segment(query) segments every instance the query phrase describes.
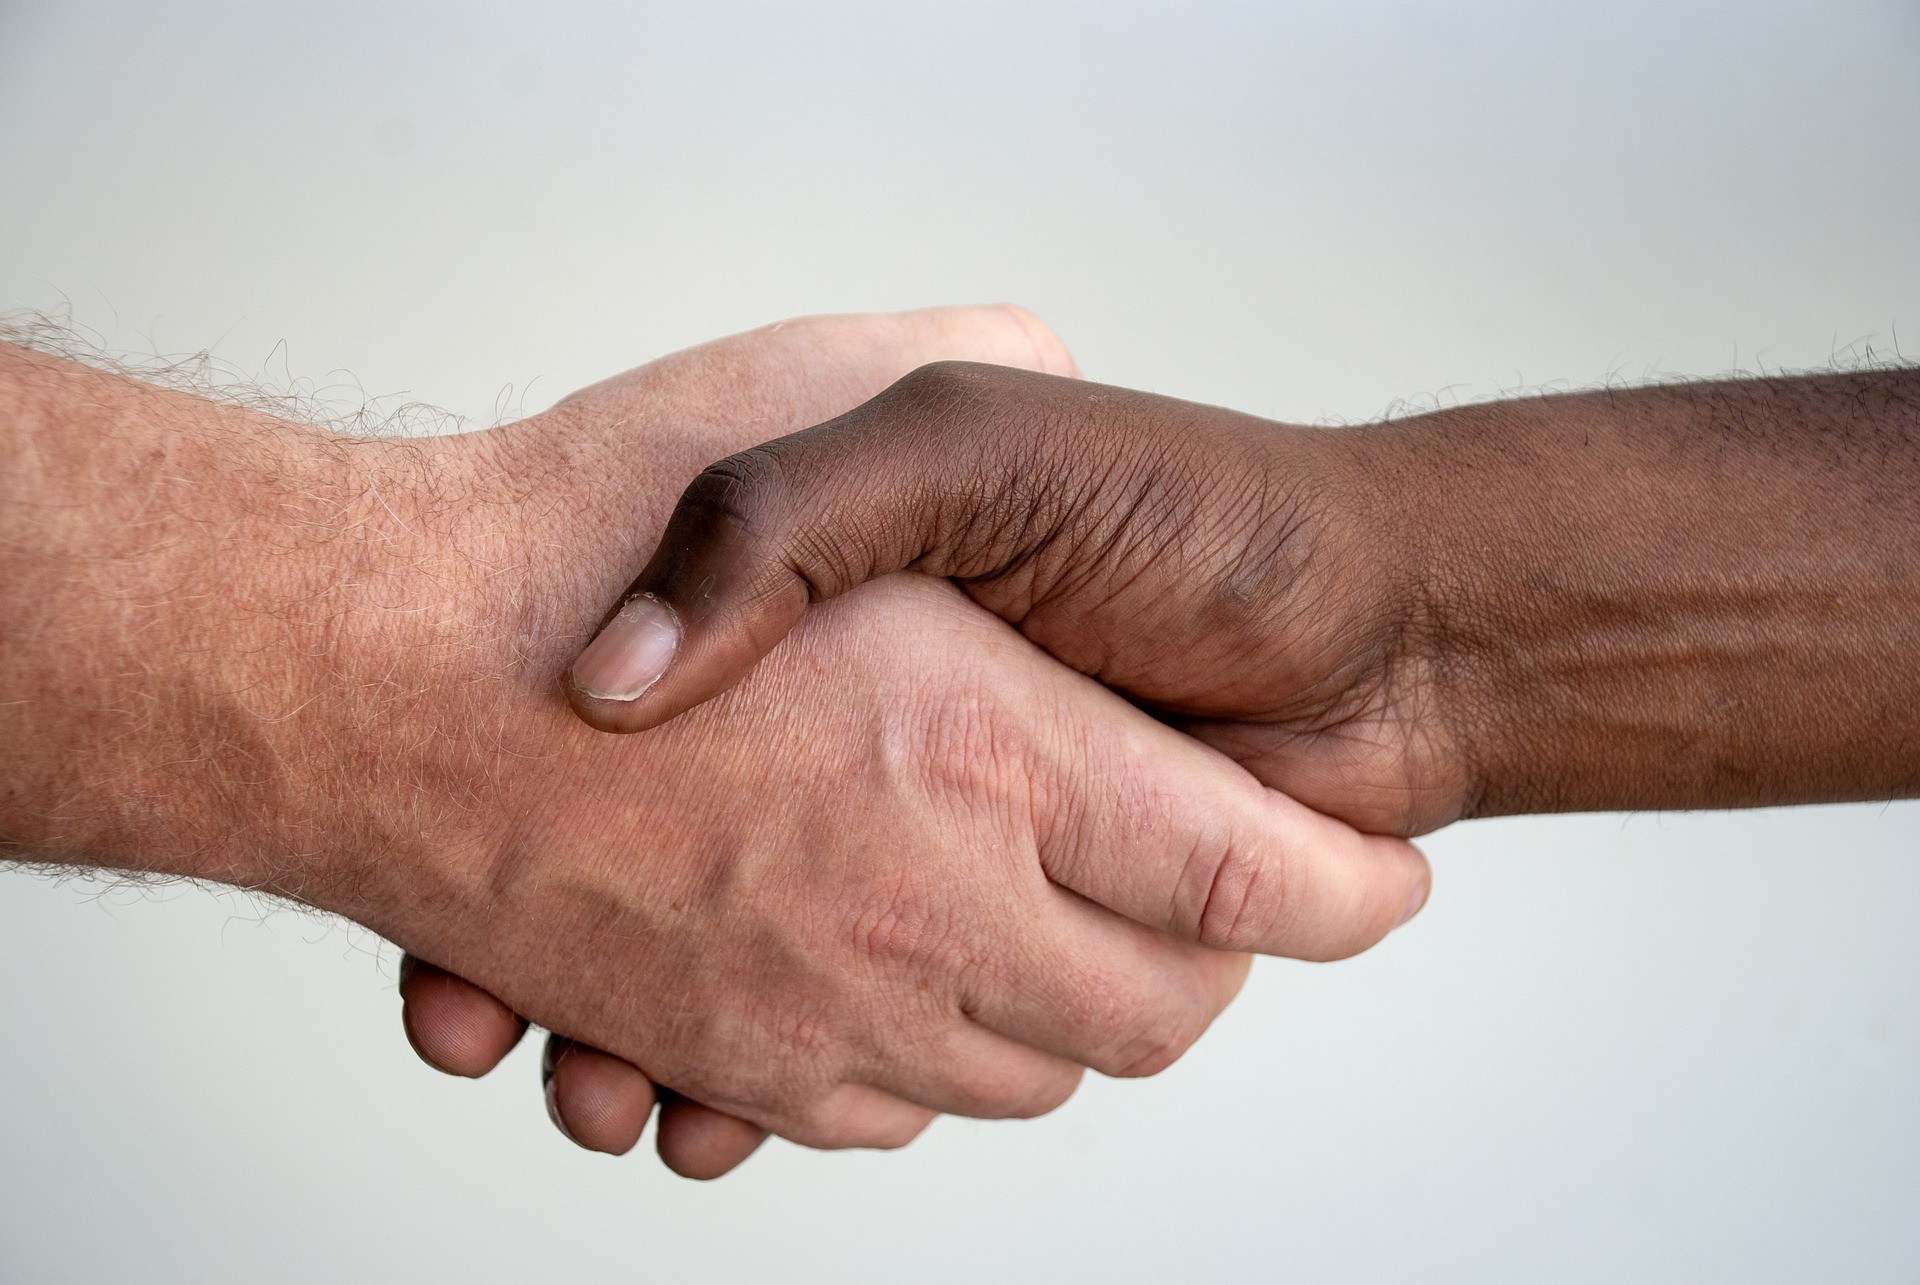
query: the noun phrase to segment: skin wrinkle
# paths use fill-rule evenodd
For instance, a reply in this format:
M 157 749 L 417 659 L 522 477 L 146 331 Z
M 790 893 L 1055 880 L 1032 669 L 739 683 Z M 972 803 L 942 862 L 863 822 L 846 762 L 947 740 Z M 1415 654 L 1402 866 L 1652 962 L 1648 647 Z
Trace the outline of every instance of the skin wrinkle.
M 1670 446 L 1663 466 L 1670 469 L 1685 463 L 1706 458 L 1716 473 L 1724 469 L 1733 436 L 1727 430 L 1725 409 L 1717 404 L 1717 400 L 1709 397 L 1704 404 L 1707 414 L 1709 449 L 1704 452 L 1690 446 Z M 1820 461 L 1819 454 L 1825 448 L 1822 434 L 1804 434 L 1804 441 L 1780 438 L 1776 435 L 1765 440 L 1765 456 L 1778 459 L 1784 449 L 1783 440 L 1793 441 L 1795 449 L 1791 456 L 1798 462 L 1812 462 L 1816 466 L 1798 474 L 1804 480 L 1803 486 L 1817 484 L 1824 475 L 1843 466 L 1847 452 L 1841 451 L 1840 458 Z M 1781 543 L 1784 557 L 1803 559 L 1833 545 L 1828 533 L 1808 530 L 1803 533 L 1795 532 L 1791 541 L 1770 537 Z M 1770 513 L 1753 510 L 1753 520 L 1762 520 L 1777 528 L 1783 523 L 1796 524 L 1801 513 L 1811 514 L 1820 511 L 1819 503 L 1809 504 L 1809 496 L 1798 495 L 1794 504 Z M 1665 703 L 1676 719 L 1685 719 L 1689 710 L 1695 708 L 1710 709 L 1715 698 L 1709 691 L 1703 690 L 1697 695 Z M 1770 613 L 1777 618 L 1779 609 L 1756 602 L 1747 594 L 1748 629 L 1767 619 Z M 1621 646 L 1630 644 L 1631 635 L 1616 634 L 1612 640 L 1594 649 L 1593 654 L 1604 657 L 1621 655 Z M 1739 627 L 1732 630 L 1720 630 L 1729 657 L 1737 655 L 1735 640 L 1739 635 Z M 1867 487 L 1877 491 L 1885 486 L 1876 469 L 1859 479 Z M 1823 650 L 1830 649 L 1837 640 L 1831 638 L 1831 630 L 1823 628 L 1814 636 L 1827 635 L 1820 645 Z M 1846 570 L 1836 574 L 1829 568 L 1827 574 L 1833 580 L 1844 583 L 1852 573 Z M 1577 608 L 1598 622 L 1605 619 L 1588 606 Z M 1686 414 L 1688 405 L 1699 401 L 1696 390 L 1681 405 L 1682 412 Z M 1888 622 L 1895 637 L 1902 627 L 1897 618 Z M 1797 626 L 1795 630 L 1784 631 L 1788 638 L 1805 631 L 1807 626 Z M 1662 683 L 1670 688 L 1673 679 L 1669 678 Z M 1682 663 L 1671 673 L 1685 669 Z M 1904 503 L 1912 505 L 1910 493 Z M 1720 556 L 1726 556 L 1724 544 L 1719 546 L 1723 551 Z M 1864 638 L 1872 635 L 1862 634 L 1856 636 Z M 1811 381 L 1816 385 L 1823 381 Z
M 158 868 L 219 876 L 352 914 L 405 947 L 484 984 L 528 1018 L 627 1058 L 693 1097 L 755 1106 L 763 1123 L 838 1130 L 837 1139 L 896 1138 L 926 1113 L 877 1101 L 890 1122 L 819 1116 L 842 1086 L 899 1056 L 936 1086 L 953 1070 L 925 1058 L 975 1021 L 1038 1031 L 1095 1014 L 1105 1027 L 1071 1029 L 1067 1052 L 1136 1070 L 1184 1048 L 1226 996 L 1195 948 L 1150 935 L 1079 899 L 1071 931 L 1042 845 L 1106 792 L 1057 752 L 1059 726 L 1119 727 L 1138 781 L 1205 776 L 1169 731 L 1054 664 L 950 589 L 903 577 L 827 607 L 759 677 L 680 727 L 623 742 L 577 726 L 560 703 L 559 668 L 658 530 L 680 476 L 771 423 L 761 410 L 719 451 L 707 440 L 637 451 L 646 423 L 684 423 L 711 390 L 670 384 L 706 367 L 775 406 L 824 375 L 755 382 L 754 368 L 791 369 L 733 341 L 732 354 L 663 363 L 496 435 L 411 445 L 322 443 L 306 431 L 161 393 L 110 398 L 133 432 L 166 430 L 176 462 L 142 485 L 192 488 L 149 510 L 140 536 L 169 552 L 122 588 L 167 586 L 136 612 L 87 598 L 98 619 L 149 624 L 144 644 L 107 630 L 91 672 L 56 671 L 83 698 L 110 689 L 143 725 L 51 785 L 146 777 L 172 818 L 122 789 L 83 791 L 100 848 L 121 857 L 136 829 Z M 967 686 L 948 733 L 980 758 L 950 766 L 974 806 L 919 788 L 871 752 L 871 723 Z M 882 957 L 846 939 L 847 907 L 875 907 L 925 940 Z M 1108 829 L 1113 846 L 1080 854 L 1084 880 L 1145 865 L 1162 839 Z M 841 411 L 948 343 L 931 339 L 835 383 Z M 1020 1077 L 1004 1068 L 941 1091 L 1011 1094 Z M 1187 808 L 1206 791 L 1162 782 L 1152 805 Z M 995 1109 L 1019 1111 L 1054 1081 L 1052 1070 Z M 515 495 L 550 487 L 569 499 L 514 510 Z M 825 322 L 785 332 L 842 335 L 867 323 Z M 107 679 L 123 648 L 133 652 L 130 678 Z M 6 841 L 45 819 L 6 818 Z M 172 529 L 174 539 L 153 542 L 152 514 Z M 597 422 L 632 421 L 619 435 L 591 431 Z M 170 767 L 202 756 L 218 771 Z
M 780 443 L 789 493 L 760 500 L 805 510 L 808 551 L 832 548 L 837 566 L 892 567 L 890 508 L 936 495 L 936 540 L 912 565 L 961 575 L 969 594 L 1066 659 L 1163 711 L 1242 724 L 1226 743 L 1314 803 L 1360 823 L 1416 832 L 1464 815 L 1646 801 L 1656 806 L 1831 797 L 1838 779 L 1874 775 L 1880 789 L 1909 790 L 1920 770 L 1838 730 L 1920 702 L 1862 693 L 1861 674 L 1880 684 L 1905 682 L 1890 655 L 1914 647 L 1920 528 L 1920 375 L 1910 369 L 1518 399 L 1339 433 L 1260 423 L 1225 411 L 1019 373 L 948 364 L 923 370 L 856 414 Z M 1267 686 L 1264 702 L 1229 685 L 1237 673 Z M 684 705 L 698 693 L 664 691 L 650 699 Z M 967 477 L 1012 479 L 981 495 Z M 1251 487 L 1200 480 L 1253 475 Z M 803 462 L 831 465 L 831 486 Z

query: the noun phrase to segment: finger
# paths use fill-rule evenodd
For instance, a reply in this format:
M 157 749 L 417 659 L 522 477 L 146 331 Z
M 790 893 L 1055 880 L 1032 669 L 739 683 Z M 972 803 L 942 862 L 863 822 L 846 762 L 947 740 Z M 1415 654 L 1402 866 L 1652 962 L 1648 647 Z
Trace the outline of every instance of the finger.
M 796 1118 L 782 1121 L 774 1132 L 803 1146 L 826 1150 L 859 1148 L 874 1149 L 895 1149 L 906 1145 L 918 1137 L 939 1113 L 873 1086 L 854 1083 L 841 1085 Z
M 1426 898 L 1431 875 L 1423 854 L 1402 839 L 1367 835 L 1263 787 L 1221 754 L 1132 710 L 1123 718 L 1063 717 L 1050 769 L 1040 843 L 1040 862 L 1052 880 L 1128 918 L 1206 947 L 1318 960 L 1340 959 L 1370 947 L 1418 910 Z
M 570 700 L 583 719 L 605 731 L 636 731 L 657 725 L 732 686 L 790 630 L 810 603 L 833 598 L 872 578 L 909 568 L 964 578 L 999 574 L 1034 557 L 1066 531 L 1075 547 L 1100 537 L 1089 526 L 1088 510 L 1107 511 L 1089 492 L 1089 476 L 1111 475 L 1111 445 L 1069 428 L 1104 391 L 1072 380 L 950 363 L 922 368 L 855 410 L 811 429 L 734 455 L 706 468 L 683 493 L 648 564 L 570 672 Z
M 1046 1053 L 1010 1039 L 970 1019 L 954 1023 L 940 1038 L 895 1051 L 877 1075 L 887 1092 L 938 1113 L 985 1119 L 1032 1118 L 1054 1110 L 1070 1098 L 1081 1082 L 1084 1067 L 1076 1061 Z
M 730 1172 L 754 1153 L 769 1135 L 766 1130 L 740 1119 L 662 1088 L 655 1147 L 661 1160 L 673 1172 L 688 1179 L 711 1180 Z
M 542 1059 L 542 1076 L 549 1117 L 565 1136 L 583 1148 L 615 1155 L 623 1155 L 637 1143 L 655 1103 L 655 1087 L 643 1073 L 624 1060 L 557 1035 L 549 1035 Z
M 450 973 L 409 955 L 403 957 L 399 979 L 403 1026 L 409 1042 L 424 1062 L 446 1073 L 472 1078 L 487 1074 L 517 1045 L 528 1023 L 487 992 Z
M 630 472 L 636 426 L 671 426 L 671 432 L 647 434 L 647 470 L 655 485 L 682 486 L 715 459 L 838 416 L 868 400 L 916 368 L 942 361 L 977 362 L 1066 376 L 1078 374 L 1071 357 L 1057 336 L 1028 311 L 1009 305 L 935 307 L 907 312 L 808 317 L 790 320 L 680 351 L 573 393 L 544 415 L 566 427 L 566 433 L 519 433 L 511 425 L 500 440 L 512 444 L 502 468 L 535 476 L 545 467 L 600 470 L 613 477 Z M 631 533 L 639 544 L 630 566 L 637 566 L 667 516 L 664 498 L 657 513 Z M 564 449 L 564 460 L 549 458 L 556 445 Z
M 1313 810 L 1342 820 L 1365 832 L 1409 837 L 1427 833 L 1460 819 L 1462 800 L 1471 794 L 1458 766 L 1450 763 L 1426 738 L 1412 738 L 1383 769 L 1383 741 L 1364 728 L 1343 727 L 1303 732 L 1232 720 L 1188 719 L 1174 723 L 1181 731 L 1224 753 L 1263 784 Z
M 982 973 L 962 1002 L 978 1023 L 1017 1043 L 1116 1077 L 1157 1074 L 1184 1053 L 1237 994 L 1248 972 L 1250 956 L 1198 947 L 1122 918 L 1064 889 L 1053 889 L 1056 905 L 1045 932 L 1032 934 L 1024 947 L 1013 946 L 998 967 Z

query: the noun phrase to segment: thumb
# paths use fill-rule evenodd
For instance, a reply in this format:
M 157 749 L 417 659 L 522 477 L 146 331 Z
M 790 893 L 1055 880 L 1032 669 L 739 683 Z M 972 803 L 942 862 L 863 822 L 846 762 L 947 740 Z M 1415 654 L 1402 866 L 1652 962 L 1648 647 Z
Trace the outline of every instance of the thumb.
M 1080 526 L 1084 485 L 1074 485 L 1072 433 L 1038 432 L 1065 386 L 1080 401 L 1089 387 L 1076 380 L 951 361 L 921 368 L 864 405 L 832 421 L 729 457 L 705 469 L 684 492 L 649 563 L 572 667 L 568 697 L 583 720 L 605 731 L 632 732 L 656 726 L 732 687 L 790 631 L 810 603 L 834 598 L 871 579 L 907 569 L 954 577 L 1005 576 L 1039 553 L 1061 529 Z

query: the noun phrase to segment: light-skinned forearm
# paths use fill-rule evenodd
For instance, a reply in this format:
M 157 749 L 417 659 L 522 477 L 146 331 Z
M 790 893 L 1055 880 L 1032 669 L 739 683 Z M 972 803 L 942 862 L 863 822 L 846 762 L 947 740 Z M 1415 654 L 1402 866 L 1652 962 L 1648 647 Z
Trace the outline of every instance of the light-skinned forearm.
M 1040 361 L 1026 318 L 994 309 L 794 322 L 692 350 L 614 378 L 522 423 L 462 438 L 347 449 L 268 422 L 229 435 L 188 406 L 62 366 L 49 393 L 31 357 L 11 394 L 21 500 L 88 515 L 78 535 L 34 543 L 48 519 L 29 513 L 8 531 L 24 616 L 7 636 L 10 806 L 0 825 L 17 851 L 227 879 L 284 892 L 357 919 L 422 959 L 484 987 L 533 1022 L 627 1060 L 683 1095 L 816 1145 L 904 1141 L 938 1110 L 1021 1115 L 1058 1103 L 1086 1065 L 1132 1075 L 1164 1065 L 1197 1036 L 1245 975 L 1244 947 L 1329 959 L 1375 942 L 1421 902 L 1427 873 L 1416 851 L 1318 818 L 1042 656 L 943 586 L 904 578 L 843 605 L 722 706 L 651 738 L 605 738 L 570 716 L 558 680 L 701 458 L 845 409 L 942 350 Z M 64 425 L 108 442 L 45 466 Z M 125 494 L 132 515 L 102 517 Z
M 11 857 L 214 879 L 328 903 L 341 910 L 343 869 L 375 851 L 391 859 L 410 839 L 389 815 L 354 806 L 363 795 L 337 733 L 358 724 L 369 732 L 359 749 L 369 760 L 383 748 L 378 728 L 386 708 L 412 695 L 370 684 L 340 657 L 373 654 L 404 615 L 369 609 L 417 506 L 406 445 L 353 440 L 0 344 L 0 785 L 0 835 Z M 308 716 L 323 701 L 329 718 Z

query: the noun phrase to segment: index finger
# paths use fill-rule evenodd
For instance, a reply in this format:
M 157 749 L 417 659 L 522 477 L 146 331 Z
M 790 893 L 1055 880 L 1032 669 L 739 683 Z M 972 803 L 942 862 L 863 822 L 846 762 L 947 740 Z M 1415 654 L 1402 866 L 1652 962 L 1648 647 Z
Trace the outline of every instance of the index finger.
M 1264 787 L 1223 755 L 1149 718 L 1104 691 L 1088 694 L 1123 706 L 1119 718 L 1074 718 L 1063 725 L 1041 840 L 1041 862 L 1051 879 L 1127 917 L 1208 947 L 1316 960 L 1340 959 L 1371 947 L 1422 908 L 1428 893 L 1431 873 L 1422 853 L 1403 839 L 1365 834 Z

